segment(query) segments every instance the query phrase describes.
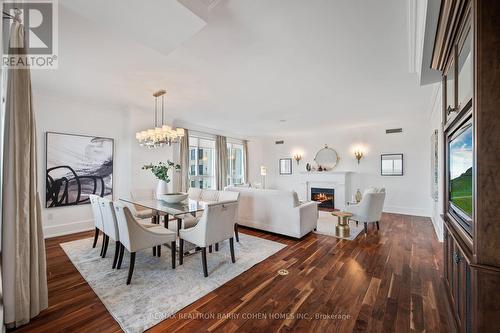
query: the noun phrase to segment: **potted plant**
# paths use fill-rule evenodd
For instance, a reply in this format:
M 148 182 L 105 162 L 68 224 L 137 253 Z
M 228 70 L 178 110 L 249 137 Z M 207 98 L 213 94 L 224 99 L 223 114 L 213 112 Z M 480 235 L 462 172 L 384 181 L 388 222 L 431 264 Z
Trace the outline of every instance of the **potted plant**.
M 169 193 L 168 186 L 171 180 L 168 172 L 172 169 L 176 170 L 180 170 L 181 166 L 172 162 L 168 159 L 166 163 L 160 162 L 156 165 L 151 164 L 142 166 L 142 170 L 150 170 L 153 174 L 158 180 L 156 192 L 156 198 L 160 198 L 161 195 Z

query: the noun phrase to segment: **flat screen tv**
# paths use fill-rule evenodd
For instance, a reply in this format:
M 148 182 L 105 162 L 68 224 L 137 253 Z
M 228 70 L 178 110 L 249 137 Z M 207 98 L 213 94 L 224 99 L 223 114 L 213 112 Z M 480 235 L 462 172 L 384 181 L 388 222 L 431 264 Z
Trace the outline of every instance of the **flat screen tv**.
M 449 211 L 458 222 L 468 233 L 472 234 L 473 200 L 473 131 L 472 122 L 468 121 L 452 134 L 448 141 L 449 163 L 448 177 L 449 205 Z

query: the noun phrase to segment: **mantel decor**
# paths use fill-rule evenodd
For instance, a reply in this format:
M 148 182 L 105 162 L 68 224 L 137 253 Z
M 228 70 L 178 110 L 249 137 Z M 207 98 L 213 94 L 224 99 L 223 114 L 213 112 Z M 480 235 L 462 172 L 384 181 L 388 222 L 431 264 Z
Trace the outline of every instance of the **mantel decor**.
M 339 156 L 337 152 L 333 149 L 328 147 L 328 145 L 325 145 L 324 148 L 320 149 L 317 153 L 314 159 L 314 160 L 317 165 L 317 171 L 329 171 L 333 169 L 337 164 L 339 160 Z

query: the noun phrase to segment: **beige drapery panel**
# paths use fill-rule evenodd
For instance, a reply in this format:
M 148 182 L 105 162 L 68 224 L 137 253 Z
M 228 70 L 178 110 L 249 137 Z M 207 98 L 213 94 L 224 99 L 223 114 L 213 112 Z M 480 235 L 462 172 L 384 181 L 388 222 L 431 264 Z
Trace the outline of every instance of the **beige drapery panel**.
M 184 132 L 185 133 L 180 142 L 180 155 L 181 175 L 180 186 L 181 192 L 187 192 L 189 188 L 189 134 L 187 129 L 185 129 Z
M 223 190 L 227 185 L 227 142 L 226 137 L 222 136 L 216 136 L 216 156 L 217 154 L 216 163 L 216 167 L 217 175 L 216 173 L 217 185 L 217 190 Z
M 3 175 L 2 250 L 3 290 L 4 312 L 5 324 L 10 327 L 24 324 L 48 306 L 45 247 L 43 235 L 40 203 L 37 186 L 37 162 L 35 117 L 32 107 L 32 97 L 30 73 L 30 69 L 8 69 L 5 120 Z M 24 45 L 24 26 L 15 20 L 11 27 L 11 45 Z
M 249 183 L 249 164 L 248 145 L 248 140 L 243 140 L 243 165 L 244 179 L 244 183 L 247 184 Z

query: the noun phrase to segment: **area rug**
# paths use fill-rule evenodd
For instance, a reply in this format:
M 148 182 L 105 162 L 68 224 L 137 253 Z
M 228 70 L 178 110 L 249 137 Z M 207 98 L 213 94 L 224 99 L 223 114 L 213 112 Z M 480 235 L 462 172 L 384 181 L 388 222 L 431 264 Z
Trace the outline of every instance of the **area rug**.
M 185 257 L 183 265 L 177 265 L 175 270 L 171 269 L 170 248 L 164 247 L 160 258 L 152 256 L 152 249 L 141 251 L 136 254 L 136 261 L 132 283 L 127 286 L 126 281 L 129 264 L 129 256 L 127 251 L 123 260 L 122 269 L 111 269 L 115 246 L 113 242 L 109 244 L 107 257 L 103 259 L 99 257 L 100 247 L 92 248 L 92 238 L 84 239 L 61 244 L 61 246 L 75 266 L 125 332 L 141 332 L 170 317 L 183 308 L 224 284 L 235 277 L 284 248 L 287 245 L 240 233 L 240 242 L 235 242 L 236 264 L 231 262 L 228 240 L 221 243 L 218 252 L 207 253 L 209 277 L 204 278 L 201 261 L 201 253 L 196 254 Z
M 335 233 L 335 226 L 337 225 L 338 219 L 335 215 L 334 217 L 330 212 L 323 211 L 319 211 L 319 217 L 317 225 L 317 229 L 315 233 L 334 237 L 349 240 L 354 240 L 362 231 L 363 233 L 364 227 L 361 222 L 357 227 L 355 221 L 349 221 L 350 233 L 350 237 L 343 238 L 341 237 L 337 237 Z

